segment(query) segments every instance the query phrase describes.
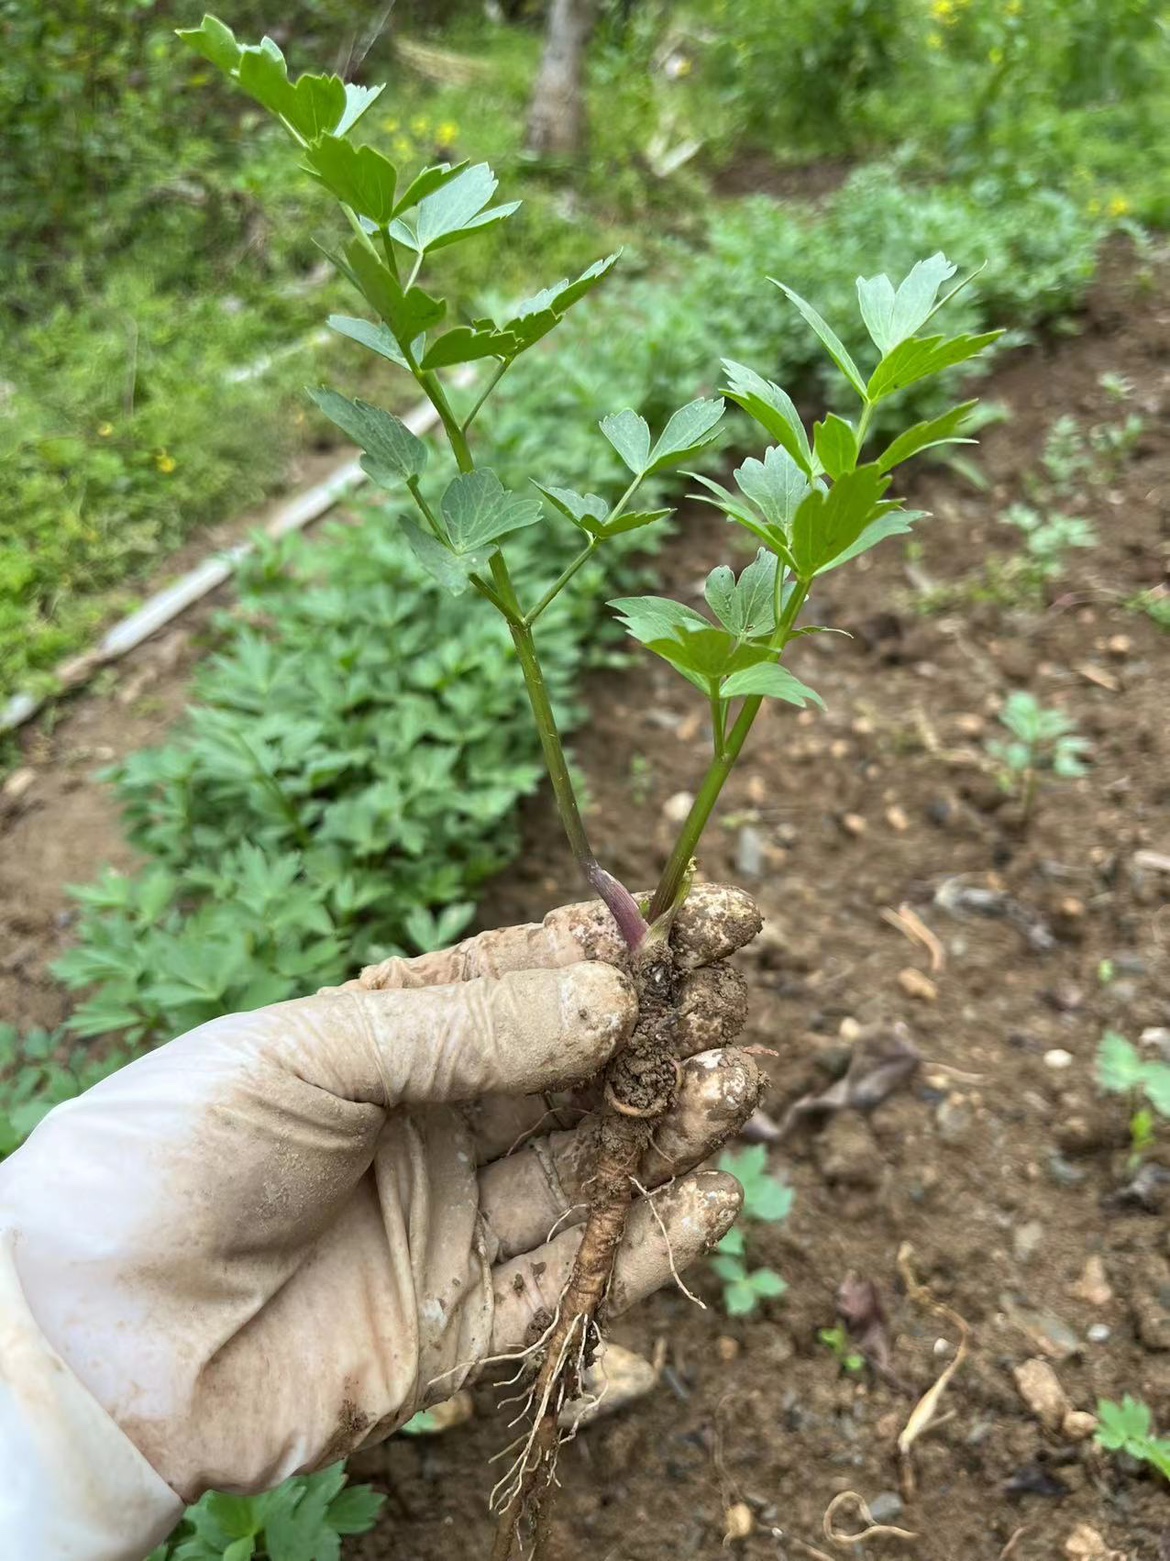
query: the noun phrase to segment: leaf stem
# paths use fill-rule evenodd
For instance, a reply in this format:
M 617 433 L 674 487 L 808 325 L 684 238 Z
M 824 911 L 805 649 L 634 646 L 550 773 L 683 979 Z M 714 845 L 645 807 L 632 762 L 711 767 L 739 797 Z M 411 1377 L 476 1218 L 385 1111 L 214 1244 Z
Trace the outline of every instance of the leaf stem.
M 476 417 L 489 396 L 510 366 L 510 361 L 500 361 L 490 377 L 465 418 L 462 425 L 462 431 L 466 432 Z
M 407 486 L 417 506 L 437 540 L 449 546 L 445 529 L 440 523 L 433 510 L 423 495 L 417 477 L 407 478 Z
M 735 765 L 763 701 L 762 696 L 753 696 L 744 700 L 738 716 L 726 738 L 721 752 L 717 751 L 708 769 L 662 875 L 649 908 L 648 919 L 651 925 L 674 908 L 693 856 L 724 786 Z M 811 584 L 811 580 L 798 580 L 772 638 L 772 648 L 781 653 L 791 637 Z
M 726 711 L 726 703 L 719 697 L 718 687 L 714 686 L 709 695 L 712 721 L 714 753 L 716 758 L 721 757 L 726 745 L 726 733 L 725 729 Z
M 548 589 L 535 607 L 525 614 L 523 621 L 527 627 L 531 627 L 539 618 L 592 555 L 598 544 L 598 539 L 592 537 L 587 546 L 569 563 L 555 582 Z

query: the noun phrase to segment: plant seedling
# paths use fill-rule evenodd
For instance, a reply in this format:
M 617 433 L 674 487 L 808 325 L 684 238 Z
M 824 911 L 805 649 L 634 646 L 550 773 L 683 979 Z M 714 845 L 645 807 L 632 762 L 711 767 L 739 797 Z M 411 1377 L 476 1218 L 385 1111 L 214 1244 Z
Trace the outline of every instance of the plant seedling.
M 1005 790 L 1019 792 L 1022 802 L 1023 822 L 1026 827 L 1034 811 L 1041 773 L 1047 771 L 1062 779 L 1079 778 L 1088 772 L 1082 757 L 1089 748 L 1088 740 L 1076 734 L 1074 722 L 1060 711 L 1042 706 L 1032 694 L 1018 689 L 1007 698 L 998 718 L 1011 735 L 1010 740 L 990 739 L 986 745 L 988 753 L 1000 762 L 1000 781 Z
M 1094 527 L 1085 519 L 1056 512 L 1045 514 L 1030 505 L 1018 503 L 1010 506 L 999 516 L 1001 522 L 1012 526 L 1023 534 L 1024 550 L 1024 571 L 1030 584 L 1037 586 L 1058 577 L 1064 570 L 1066 552 L 1074 548 L 1088 549 L 1097 545 L 1098 537 Z
M 1137 1460 L 1147 1463 L 1165 1478 L 1170 1480 L 1170 1438 L 1159 1438 L 1154 1431 L 1152 1413 L 1145 1403 L 1126 1394 L 1120 1404 L 1104 1399 L 1098 1402 L 1099 1427 L 1095 1435 L 1095 1442 L 1107 1451 L 1122 1452 Z
M 818 1329 L 817 1338 L 833 1355 L 842 1371 L 850 1375 L 859 1375 L 865 1368 L 865 1357 L 854 1347 L 844 1326 L 839 1324 L 830 1328 Z
M 1131 1101 L 1143 1096 L 1148 1105 L 1135 1105 L 1130 1119 L 1131 1163 L 1137 1163 L 1154 1145 L 1157 1117 L 1170 1118 L 1170 1064 L 1143 1057 L 1136 1047 L 1116 1031 L 1106 1030 L 1099 1045 L 1096 1058 L 1096 1080 L 1105 1092 L 1128 1096 Z
M 766 698 L 802 707 L 821 698 L 781 663 L 788 645 L 817 626 L 799 624 L 821 577 L 921 519 L 891 493 L 894 471 L 922 450 L 964 440 L 971 401 L 905 427 L 895 438 L 871 436 L 875 411 L 908 389 L 982 353 L 1002 334 L 922 334 L 964 282 L 949 286 L 957 268 L 940 253 L 918 262 L 899 286 L 883 275 L 857 280 L 859 311 L 873 348 L 865 371 L 815 308 L 780 281 L 775 285 L 825 350 L 858 405 L 853 420 L 831 412 L 808 430 L 787 393 L 748 366 L 725 360 L 726 393 L 763 432 L 769 447 L 735 471 L 736 491 L 696 476 L 712 506 L 754 539 L 757 556 L 737 574 L 726 564 L 712 570 L 705 587 L 706 612 L 664 597 L 623 598 L 611 604 L 630 635 L 697 689 L 709 708 L 714 745 L 710 763 L 652 896 L 641 902 L 599 863 L 588 836 L 542 669 L 536 633 L 545 612 L 594 554 L 620 535 L 650 527 L 671 512 L 638 495 L 651 478 L 689 467 L 718 439 L 725 397 L 700 397 L 677 410 L 655 430 L 631 407 L 603 418 L 599 434 L 625 468 L 625 481 L 615 493 L 578 492 L 557 482 L 555 447 L 527 491 L 515 491 L 475 459 L 471 428 L 493 390 L 521 355 L 533 350 L 612 272 L 614 255 L 490 317 L 453 320 L 449 302 L 435 291 L 433 258 L 511 217 L 517 203 L 492 205 L 498 182 L 487 165 L 439 164 L 406 175 L 375 147 L 355 144 L 350 133 L 379 93 L 320 74 L 292 79 L 273 40 L 245 46 L 211 16 L 180 36 L 276 117 L 288 133 L 302 171 L 338 199 L 348 232 L 332 259 L 360 296 L 367 314 L 331 318 L 334 331 L 400 368 L 431 401 L 452 459 L 437 472 L 428 447 L 389 412 L 324 386 L 310 392 L 319 409 L 363 449 L 362 464 L 372 483 L 413 504 L 413 518 L 395 517 L 421 566 L 450 594 L 479 597 L 503 616 L 523 678 L 560 817 L 585 879 L 608 907 L 627 945 L 641 1013 L 633 1037 L 604 1073 L 605 1112 L 582 1240 L 535 1383 L 533 1423 L 494 1495 L 501 1519 L 492 1561 L 508 1561 L 522 1520 L 534 1514 L 537 1550 L 543 1542 L 559 1440 L 557 1405 L 578 1392 L 581 1364 L 592 1353 L 639 1166 L 657 1122 L 673 1105 L 678 1074 L 673 1045 L 678 980 L 668 935 L 693 878 L 695 851 Z M 509 539 L 539 525 L 574 529 L 580 549 L 536 600 L 522 601 L 508 562 Z M 463 398 L 450 372 L 478 364 L 476 387 Z
M 742 1224 L 726 1234 L 718 1244 L 710 1265 L 723 1283 L 724 1306 L 729 1316 L 746 1316 L 754 1313 L 762 1300 L 780 1298 L 787 1290 L 787 1283 L 771 1268 L 748 1269 L 746 1235 Z M 743 1188 L 744 1198 L 742 1221 L 749 1226 L 753 1223 L 779 1224 L 788 1218 L 794 1199 L 792 1187 L 768 1170 L 766 1147 L 754 1145 L 738 1152 L 726 1152 L 720 1157 L 719 1167 L 737 1178 Z

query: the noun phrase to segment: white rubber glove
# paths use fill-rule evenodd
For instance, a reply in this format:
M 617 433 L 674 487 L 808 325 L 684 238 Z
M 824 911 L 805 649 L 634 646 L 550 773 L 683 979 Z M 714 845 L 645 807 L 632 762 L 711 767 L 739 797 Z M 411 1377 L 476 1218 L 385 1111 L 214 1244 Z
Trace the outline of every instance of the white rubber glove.
M 539 1093 L 592 1075 L 631 1032 L 637 1007 L 613 921 L 598 903 L 555 910 L 542 924 L 484 934 L 443 953 L 377 966 L 346 987 L 207 1024 L 147 1056 L 52 1113 L 0 1170 L 0 1552 L 52 1561 L 136 1561 L 207 1488 L 253 1493 L 389 1434 L 425 1404 L 450 1396 L 490 1356 L 522 1348 L 541 1315 L 552 1312 L 573 1260 L 588 1125 L 579 1109 L 560 1117 Z M 758 1073 L 747 1055 L 720 1050 L 743 1023 L 742 985 L 719 961 L 755 934 L 759 915 L 739 891 L 699 885 L 681 914 L 675 942 L 689 967 L 678 1048 L 687 1057 L 678 1107 L 660 1126 L 641 1181 L 673 1184 L 633 1214 L 610 1299 L 616 1313 L 670 1278 L 670 1249 L 680 1270 L 725 1233 L 741 1203 L 738 1184 L 717 1171 L 683 1175 L 740 1125 L 755 1104 Z

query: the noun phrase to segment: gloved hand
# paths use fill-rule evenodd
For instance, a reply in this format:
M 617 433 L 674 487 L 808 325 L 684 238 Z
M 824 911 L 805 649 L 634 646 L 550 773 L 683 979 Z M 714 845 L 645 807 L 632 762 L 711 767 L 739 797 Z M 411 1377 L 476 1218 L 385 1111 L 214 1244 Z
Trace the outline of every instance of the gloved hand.
M 484 933 L 448 951 L 374 967 L 343 988 L 208 1023 L 148 1055 L 52 1113 L 0 1170 L 0 1227 L 14 1233 L 12 1250 L 23 1295 L 45 1339 L 162 1478 L 188 1503 L 210 1488 L 249 1493 L 329 1462 L 395 1429 L 419 1408 L 451 1395 L 488 1357 L 522 1350 L 554 1307 L 576 1252 L 589 1119 L 579 1108 L 551 1108 L 543 1093 L 591 1076 L 632 1031 L 637 1004 L 610 914 L 595 903 L 552 911 L 542 924 Z M 722 1049 L 743 1023 L 742 984 L 719 962 L 754 935 L 760 918 L 739 891 L 698 885 L 680 914 L 674 939 L 687 975 L 678 1050 L 687 1060 L 677 1107 L 660 1125 L 640 1181 L 671 1186 L 634 1210 L 610 1299 L 615 1314 L 670 1278 L 662 1220 L 679 1270 L 724 1234 L 741 1204 L 738 1184 L 720 1172 L 688 1173 L 749 1115 L 759 1088 L 751 1057 Z

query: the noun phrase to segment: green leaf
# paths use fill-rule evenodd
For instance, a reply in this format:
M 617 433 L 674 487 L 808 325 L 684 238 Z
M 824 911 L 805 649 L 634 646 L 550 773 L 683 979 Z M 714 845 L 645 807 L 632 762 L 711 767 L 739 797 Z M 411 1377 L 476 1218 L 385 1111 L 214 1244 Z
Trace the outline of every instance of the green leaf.
M 346 247 L 345 254 L 350 277 L 379 316 L 388 324 L 401 347 L 409 345 L 438 322 L 445 314 L 446 302 L 433 298 L 416 285 L 406 289 L 363 239 L 355 237 Z
M 657 597 L 616 598 L 608 602 L 632 637 L 644 644 L 672 636 L 679 637 L 691 631 L 710 628 L 710 624 L 700 613 L 672 599 Z
M 346 140 L 328 136 L 310 144 L 305 153 L 304 166 L 320 183 L 340 200 L 381 228 L 389 223 L 395 209 L 396 168 L 384 155 L 369 146 L 358 147 Z
M 866 385 L 854 361 L 840 340 L 811 304 L 806 301 L 785 284 L 774 278 L 769 278 L 797 308 L 816 334 L 837 366 L 863 401 L 867 399 Z
M 1146 1097 L 1162 1117 L 1170 1117 L 1170 1064 L 1150 1062 L 1146 1064 L 1146 1070 L 1143 1086 Z
M 256 1540 L 254 1535 L 249 1535 L 235 1540 L 223 1553 L 222 1561 L 250 1561 L 256 1552 Z
M 470 586 L 470 576 L 483 573 L 497 549 L 494 544 L 481 549 L 457 553 L 420 527 L 411 519 L 405 517 L 399 521 L 407 541 L 418 562 L 450 595 L 457 596 L 464 594 Z
M 1099 1045 L 1096 1057 L 1096 1077 L 1101 1088 L 1112 1093 L 1127 1093 L 1140 1087 L 1145 1078 L 1146 1064 L 1137 1048 L 1116 1031 L 1106 1030 Z
M 782 447 L 774 446 L 766 451 L 763 463 L 753 457 L 746 460 L 733 474 L 743 494 L 757 506 L 767 522 L 786 538 L 790 534 L 793 519 L 800 504 L 813 487 L 804 471 L 790 453 Z
M 932 419 L 915 425 L 899 434 L 877 459 L 876 464 L 881 471 L 889 471 L 926 449 L 947 443 L 972 443 L 976 442 L 958 435 L 957 430 L 967 420 L 977 403 L 972 399 Z
M 234 1539 L 254 1536 L 259 1532 L 261 1521 L 255 1502 L 250 1498 L 213 1492 L 204 1497 L 205 1510 L 226 1535 Z
M 775 599 L 776 577 L 779 564 L 774 554 L 761 548 L 753 562 L 745 567 L 737 581 L 731 568 L 726 565 L 718 566 L 707 578 L 704 594 L 709 605 L 726 629 L 738 638 L 750 638 L 771 633 L 775 626 Z
M 1152 1413 L 1146 1404 L 1126 1394 L 1121 1404 L 1103 1399 L 1098 1401 L 1098 1413 L 1099 1425 L 1095 1438 L 1099 1445 L 1109 1450 L 1125 1450 L 1132 1442 L 1142 1442 L 1151 1438 L 1153 1427 Z
M 927 377 L 975 357 L 1003 335 L 1003 331 L 996 330 L 976 335 L 966 334 L 950 339 L 940 336 L 904 341 L 880 362 L 867 386 L 869 399 L 874 402 L 884 399 Z
M 539 522 L 542 518 L 542 507 L 537 499 L 524 497 L 505 489 L 494 471 L 484 468 L 454 477 L 443 495 L 440 504 L 450 542 L 456 552 L 463 553 L 478 550 L 518 530 Z
M 729 1282 L 744 1281 L 747 1276 L 746 1268 L 741 1258 L 735 1254 L 717 1252 L 710 1260 L 711 1268 L 720 1279 Z
M 329 315 L 327 325 L 336 332 L 363 345 L 404 369 L 410 369 L 406 359 L 391 331 L 383 324 L 352 317 L 337 315 Z
M 939 287 L 955 274 L 956 266 L 939 252 L 915 265 L 895 293 L 889 278 L 883 275 L 870 279 L 858 278 L 856 285 L 863 319 L 871 338 L 883 356 L 919 330 L 932 313 Z
M 345 86 L 337 76 L 303 74 L 293 85 L 289 82 L 286 62 L 281 51 L 271 38 L 265 37 L 258 47 L 244 47 L 236 72 L 241 87 L 258 102 L 283 119 L 306 141 L 314 141 L 336 129 L 347 107 Z
M 733 360 L 723 359 L 723 366 L 728 377 L 727 396 L 738 404 L 783 447 L 808 477 L 813 477 L 812 453 L 806 431 L 793 402 L 781 388 Z
M 867 464 L 841 477 L 826 493 L 815 489 L 804 499 L 794 517 L 792 533 L 792 549 L 801 578 L 809 579 L 858 540 L 873 516 L 875 507 L 891 481 L 873 464 Z
M 594 263 L 574 281 L 564 280 L 523 301 L 505 323 L 505 329 L 516 338 L 515 356 L 534 344 L 556 326 L 570 307 L 595 287 L 610 271 L 620 256 L 617 252 Z
M 732 1256 L 743 1256 L 747 1247 L 743 1231 L 738 1225 L 729 1229 L 717 1244 L 716 1251 Z
M 345 83 L 345 107 L 340 120 L 332 132 L 335 137 L 344 137 L 382 95 L 386 89 L 384 83 L 368 87 L 352 83 Z
M 453 165 L 446 163 L 431 166 L 422 170 L 399 197 L 394 213 L 396 217 L 457 178 L 469 166 L 465 160 Z
M 730 1316 L 747 1316 L 754 1312 L 758 1304 L 758 1299 L 749 1279 L 741 1279 L 728 1284 L 725 1289 L 724 1298 L 726 1309 Z
M 498 180 L 487 164 L 480 164 L 465 169 L 456 176 L 446 180 L 435 190 L 418 201 L 418 211 L 413 227 L 401 220 L 396 220 L 389 231 L 396 240 L 420 253 L 430 252 L 460 240 L 465 234 L 501 220 L 516 210 L 520 203 L 515 202 L 489 210 L 483 210 L 498 186 Z
M 703 399 L 693 401 L 673 414 L 649 455 L 648 473 L 660 471 L 689 458 L 710 443 L 716 436 L 717 426 L 723 414 L 724 401 L 720 398 L 711 400 Z
M 908 533 L 912 530 L 913 524 L 924 517 L 925 512 L 904 510 L 893 505 L 869 523 L 854 542 L 817 570 L 819 576 L 840 566 L 874 547 L 889 537 Z
M 834 413 L 829 413 L 825 420 L 814 425 L 814 449 L 820 464 L 828 475 L 835 479 L 855 468 L 858 457 L 858 446 L 856 434 L 851 424 Z
M 765 1298 L 777 1298 L 786 1293 L 788 1286 L 782 1277 L 769 1268 L 761 1268 L 751 1273 L 749 1280 L 758 1297 Z
M 176 35 L 194 50 L 227 74 L 232 74 L 237 70 L 243 51 L 230 28 L 212 14 L 205 14 L 198 29 L 178 29 Z
M 604 499 L 595 494 L 582 495 L 571 489 L 542 484 L 534 482 L 534 486 L 546 497 L 556 510 L 586 532 L 594 533 L 594 528 L 604 521 L 609 508 Z
M 650 459 L 651 439 L 649 427 L 643 418 L 631 409 L 626 409 L 620 412 L 608 415 L 599 423 L 602 433 L 632 472 L 639 476 L 646 471 Z
M 673 508 L 666 507 L 648 511 L 630 511 L 621 513 L 614 519 L 598 527 L 596 533 L 599 537 L 606 538 L 630 532 L 656 523 L 674 513 Z M 587 530 L 593 529 L 587 525 L 583 528 Z
M 726 699 L 757 696 L 778 699 L 804 708 L 810 701 L 824 708 L 823 699 L 788 670 L 775 663 L 763 663 L 735 672 L 726 678 L 721 687 L 721 696 Z
M 386 1497 L 376 1492 L 368 1485 L 349 1485 L 332 1500 L 327 1510 L 326 1521 L 338 1533 L 343 1535 L 360 1534 L 372 1529 L 386 1501 Z
M 431 344 L 419 365 L 426 370 L 479 360 L 486 357 L 508 359 L 514 356 L 517 350 L 516 338 L 506 331 L 501 331 L 491 324 L 484 326 L 457 326 L 445 333 Z
M 384 478 L 395 477 L 404 480 L 419 476 L 426 466 L 427 446 L 390 412 L 358 400 L 352 400 L 331 389 L 323 388 L 308 391 L 312 399 L 322 412 L 360 446 L 370 459 L 361 463 L 375 481 L 382 483 Z

